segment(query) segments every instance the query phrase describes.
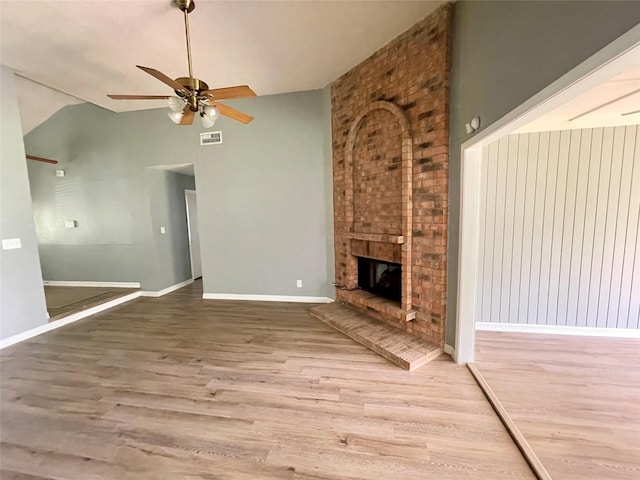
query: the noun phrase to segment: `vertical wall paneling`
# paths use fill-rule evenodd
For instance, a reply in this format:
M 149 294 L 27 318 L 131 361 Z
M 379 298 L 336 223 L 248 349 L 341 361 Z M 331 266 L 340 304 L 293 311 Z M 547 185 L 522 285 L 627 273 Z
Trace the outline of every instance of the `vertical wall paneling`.
M 480 264 L 477 310 L 479 322 L 540 324 L 583 327 L 640 328 L 640 126 L 633 126 L 560 131 L 509 135 L 483 149 L 483 161 L 479 256 Z
M 499 140 L 498 149 L 498 156 L 496 160 L 495 208 L 494 215 L 494 230 L 492 260 L 492 281 L 491 312 L 491 318 L 498 322 L 501 322 L 501 299 L 503 279 L 503 242 L 505 233 L 504 224 L 504 206 L 506 199 L 506 187 L 509 165 L 502 166 L 497 163 L 499 158 L 504 158 L 509 155 L 509 144 L 508 137 Z
M 555 188 L 555 198 L 553 214 L 552 247 L 551 257 L 547 260 L 550 262 L 550 270 L 549 289 L 547 303 L 547 317 L 545 323 L 550 323 L 557 324 L 559 296 L 562 261 L 563 245 L 563 241 L 565 234 L 565 217 L 564 213 L 566 199 L 567 185 L 569 149 L 569 143 L 570 131 L 560 132 L 558 150 L 553 157 L 557 165 L 557 172 Z
M 624 127 L 616 127 L 614 129 L 611 159 L 611 173 L 609 179 L 609 194 L 607 204 L 605 230 L 605 239 L 604 243 L 598 307 L 598 313 L 596 326 L 601 327 L 606 327 L 609 310 L 609 301 L 611 290 L 611 282 L 614 274 L 613 263 L 614 257 L 618 214 L 618 203 L 620 199 L 621 180 L 622 170 L 622 148 L 625 131 Z
M 544 232 L 543 225 L 546 205 L 548 161 L 549 149 L 549 132 L 544 132 L 539 135 L 538 150 L 538 159 L 536 163 L 537 172 L 536 173 L 535 194 L 533 226 L 530 235 L 532 239 L 531 260 L 531 265 L 529 275 L 529 284 L 527 304 L 527 313 L 526 318 L 522 320 L 522 323 L 537 323 L 539 308 L 539 297 L 541 285 L 542 269 L 543 239 L 543 235 L 534 235 L 534 232 Z M 529 158 L 537 158 L 532 156 Z
M 609 308 L 607 322 L 607 327 L 614 327 L 620 322 L 626 323 L 626 318 L 620 319 L 621 309 L 625 318 L 627 315 L 623 308 L 624 302 L 622 296 L 625 289 L 625 272 L 632 263 L 632 259 L 627 255 L 627 245 L 630 239 L 629 234 L 631 223 L 630 215 L 633 202 L 632 197 L 634 163 L 637 132 L 637 128 L 628 126 L 625 128 L 622 157 L 623 161 L 622 167 L 620 196 L 621 200 L 618 204 L 618 215 L 614 253 L 614 263 L 609 302 Z M 636 183 L 635 188 L 640 188 Z
M 506 174 L 506 181 L 505 196 L 503 202 L 504 219 L 503 232 L 502 271 L 503 272 L 501 284 L 500 323 L 509 323 L 509 310 L 511 295 L 513 252 L 514 243 L 513 239 L 515 220 L 515 210 L 514 201 L 516 189 L 515 187 L 519 163 L 520 158 L 518 154 L 519 144 L 519 136 L 516 135 L 508 137 L 508 146 L 507 148 L 509 157 L 515 157 L 516 161 L 507 165 Z
M 495 225 L 496 197 L 495 182 L 497 171 L 498 143 L 496 142 L 485 148 L 483 152 L 483 161 L 486 166 L 484 179 L 486 196 L 483 200 L 486 207 L 484 214 L 485 234 L 480 238 L 480 243 L 483 247 L 482 252 L 482 264 L 484 267 L 480 272 L 482 279 L 482 296 L 481 301 L 476 303 L 481 305 L 481 314 L 478 318 L 491 318 L 492 312 L 493 268 L 493 256 L 495 241 Z
M 548 311 L 548 304 L 551 274 L 551 263 L 552 245 L 554 226 L 555 204 L 557 186 L 558 168 L 558 157 L 560 140 L 560 136 L 559 132 L 552 132 L 549 136 L 549 147 L 547 157 L 547 175 L 545 187 L 545 201 L 543 215 L 543 225 L 541 233 L 542 240 L 542 244 L 539 281 L 540 289 L 538 300 L 538 306 L 534 323 L 546 323 Z
M 592 134 L 592 129 L 581 130 L 579 145 L 575 150 L 577 154 L 577 175 L 575 193 L 573 201 L 573 213 L 571 241 L 568 266 L 567 295 L 566 307 L 564 313 L 566 325 L 577 326 L 577 318 L 576 314 L 579 292 L 582 263 L 581 258 L 583 251 L 585 218 L 588 181 L 590 173 L 590 169 Z
M 562 218 L 562 236 L 560 254 L 560 266 L 558 274 L 558 289 L 556 299 L 556 311 L 555 324 L 562 325 L 567 325 L 566 311 L 567 312 L 568 293 L 573 241 L 575 211 L 577 188 L 577 182 L 580 170 L 580 164 L 579 159 L 582 130 L 572 130 L 567 132 L 570 134 L 567 156 L 568 154 L 566 184 L 563 207 L 564 215 Z M 564 156 L 559 160 L 563 162 Z
M 596 213 L 594 229 L 593 249 L 592 258 L 592 270 L 590 275 L 587 312 L 587 327 L 597 327 L 600 284 L 602 276 L 604 249 L 606 230 L 607 207 L 610 189 L 611 165 L 611 157 L 613 145 L 613 128 L 608 128 L 603 130 L 603 136 L 600 161 L 600 176 L 598 186 Z
M 627 319 L 627 328 L 640 328 L 640 295 L 637 293 L 640 288 L 640 210 L 637 216 L 638 223 L 636 225 L 635 250 L 633 254 L 632 275 L 630 287 L 631 291 L 629 294 L 629 303 Z M 640 144 L 636 144 L 636 153 L 634 162 L 637 166 L 640 162 Z M 638 185 L 640 181 L 640 175 L 637 174 L 633 176 L 635 181 L 634 185 Z M 640 170 L 640 168 L 636 166 L 636 170 Z
M 484 264 L 486 256 L 486 238 L 487 234 L 486 229 L 488 208 L 487 207 L 488 196 L 487 187 L 487 179 L 489 162 L 487 161 L 489 153 L 489 147 L 483 147 L 482 156 L 483 159 L 481 171 L 481 186 L 480 193 L 481 209 L 482 215 L 478 221 L 479 233 L 478 251 L 479 263 Z M 475 317 L 480 319 L 483 314 L 483 307 L 482 299 L 485 292 L 487 292 L 485 282 L 485 272 L 478 269 L 477 288 L 481 293 L 479 297 L 480 301 L 475 303 L 476 308 Z
M 621 292 L 620 309 L 618 314 L 617 325 L 622 324 L 626 320 L 627 328 L 639 328 L 640 312 L 640 277 L 640 195 L 632 193 L 629 205 L 629 216 L 627 238 L 624 257 L 623 278 Z M 640 128 L 635 131 L 635 140 L 631 186 L 632 189 L 640 189 Z
M 515 190 L 514 200 L 513 203 L 514 213 L 513 217 L 511 267 L 509 304 L 508 315 L 505 321 L 508 322 L 512 319 L 518 319 L 519 311 L 519 300 L 522 282 L 521 276 L 523 252 L 524 248 L 523 243 L 523 231 L 526 214 L 525 204 L 526 184 L 526 179 L 528 167 L 527 159 L 529 144 L 529 135 L 518 135 L 517 164 L 514 184 Z
M 597 232 L 596 227 L 596 216 L 602 163 L 602 150 L 603 128 L 592 129 L 589 157 L 584 157 L 588 164 L 588 179 L 585 194 L 583 224 L 583 238 L 580 256 L 580 270 L 578 292 L 575 315 L 576 325 L 581 324 L 588 325 L 588 310 L 590 299 L 590 281 L 592 273 L 594 257 L 594 243 Z
M 537 201 L 536 193 L 536 185 L 538 178 L 538 172 L 539 166 L 538 162 L 530 162 L 529 158 L 538 158 L 539 139 L 540 135 L 536 133 L 528 137 L 528 149 L 526 153 L 526 167 L 524 175 L 525 178 L 522 229 L 522 251 L 520 259 L 520 278 L 518 284 L 518 294 L 517 311 L 514 317 L 520 323 L 526 323 L 528 317 L 529 301 L 529 292 L 533 289 L 530 283 L 531 277 L 533 250 L 534 250 L 533 239 L 534 218 Z

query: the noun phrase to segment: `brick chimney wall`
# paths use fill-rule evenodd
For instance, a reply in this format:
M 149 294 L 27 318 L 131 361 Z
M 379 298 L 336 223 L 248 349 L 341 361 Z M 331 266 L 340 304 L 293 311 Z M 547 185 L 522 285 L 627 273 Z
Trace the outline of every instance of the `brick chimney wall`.
M 438 345 L 443 345 L 446 310 L 446 257 L 448 206 L 448 186 L 449 84 L 452 6 L 445 4 L 338 79 L 332 85 L 332 109 L 336 280 L 338 287 L 337 298 L 367 311 L 377 318 Z M 403 268 L 403 298 L 399 310 L 411 314 L 404 317 L 383 301 L 357 294 L 357 255 L 401 263 Z

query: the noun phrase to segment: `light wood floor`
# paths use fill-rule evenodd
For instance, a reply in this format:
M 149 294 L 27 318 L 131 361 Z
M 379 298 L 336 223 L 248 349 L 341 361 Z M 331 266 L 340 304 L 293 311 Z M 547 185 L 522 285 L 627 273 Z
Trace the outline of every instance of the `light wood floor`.
M 68 316 L 72 314 L 110 301 L 123 296 L 128 295 L 138 290 L 129 288 L 95 287 L 82 287 L 54 286 L 46 285 L 44 288 L 47 310 L 50 317 L 49 322 L 54 321 Z
M 150 479 L 386 479 L 533 479 L 532 474 L 465 367 L 455 365 L 446 355 L 415 372 L 406 372 L 307 314 L 307 305 L 200 300 L 199 282 L 162 298 L 142 298 L 6 349 L 1 352 L 1 479 L 14 479 Z
M 476 365 L 554 480 L 615 479 L 636 480 L 640 478 L 640 340 L 490 332 L 476 332 Z

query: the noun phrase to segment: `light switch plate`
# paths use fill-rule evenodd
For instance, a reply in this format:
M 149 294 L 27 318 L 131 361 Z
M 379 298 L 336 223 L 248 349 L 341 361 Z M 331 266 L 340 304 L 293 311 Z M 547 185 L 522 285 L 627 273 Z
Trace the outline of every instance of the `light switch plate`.
M 20 238 L 14 238 L 10 239 L 3 239 L 2 242 L 2 249 L 5 250 L 16 249 L 20 249 L 21 247 L 21 242 Z
M 165 234 L 166 232 L 166 228 L 163 226 L 160 227 L 160 232 L 161 234 Z
M 76 228 L 77 226 L 77 221 L 73 220 L 65 220 L 65 228 Z

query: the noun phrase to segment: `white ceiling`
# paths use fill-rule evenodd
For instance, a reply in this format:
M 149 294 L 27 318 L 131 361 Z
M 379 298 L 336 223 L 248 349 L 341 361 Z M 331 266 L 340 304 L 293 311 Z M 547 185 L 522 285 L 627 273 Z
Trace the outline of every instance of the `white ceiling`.
M 196 10 L 189 15 L 194 75 L 208 83 L 210 88 L 248 84 L 260 95 L 265 95 L 322 88 L 350 69 L 436 8 L 441 1 L 217 1 L 196 0 Z M 138 64 L 157 69 L 173 78 L 188 75 L 182 13 L 171 0 L 0 0 L 1 47 L 0 58 L 19 75 L 71 96 L 73 102 L 79 99 L 119 112 L 164 106 L 159 101 L 118 101 L 107 98 L 106 94 L 171 94 L 171 89 L 134 66 Z M 43 111 L 49 111 L 60 98 L 52 99 L 50 93 L 33 95 Z M 21 94 L 23 115 L 35 117 L 39 112 L 24 106 Z M 27 127 L 39 121 L 34 118 L 25 120 Z
M 514 132 L 519 133 L 590 128 L 640 124 L 640 46 L 637 46 L 616 60 L 620 67 L 613 76 L 594 88 L 559 107 L 543 115 L 537 119 Z
M 22 128 L 23 134 L 26 134 L 61 108 L 68 105 L 83 103 L 83 100 L 74 97 L 60 92 L 26 78 L 16 75 L 16 88 L 21 118 Z

